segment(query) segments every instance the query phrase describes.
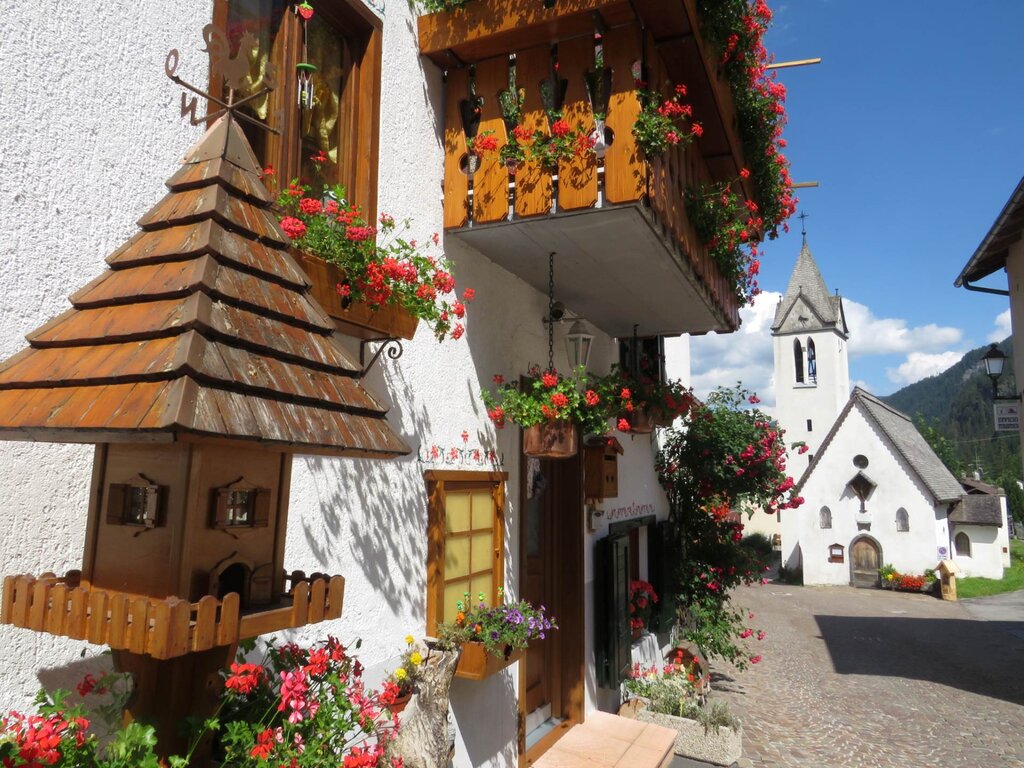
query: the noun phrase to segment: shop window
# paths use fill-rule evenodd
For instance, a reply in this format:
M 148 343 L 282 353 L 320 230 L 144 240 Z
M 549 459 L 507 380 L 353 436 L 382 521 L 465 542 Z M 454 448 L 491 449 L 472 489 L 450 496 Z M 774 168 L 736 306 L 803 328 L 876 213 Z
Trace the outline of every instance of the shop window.
M 819 527 L 822 529 L 832 529 L 832 515 L 830 510 L 827 506 L 823 506 L 819 513 Z
M 163 525 L 166 487 L 157 484 L 141 473 L 126 483 L 111 484 L 108 491 L 106 520 L 108 524 L 134 526 L 153 528 Z
M 971 557 L 971 543 L 968 535 L 962 531 L 956 534 L 954 541 L 955 552 L 957 556 L 967 557 Z
M 249 64 L 244 88 L 234 94 L 237 101 L 264 88 L 268 65 L 273 65 L 278 86 L 272 93 L 249 102 L 243 109 L 281 132 L 277 135 L 240 121 L 262 167 L 273 166 L 279 186 L 297 177 L 317 189 L 323 183 L 344 185 L 349 201 L 361 206 L 371 222 L 375 219 L 376 200 L 381 57 L 381 21 L 359 0 L 322 0 L 316 3 L 314 15 L 305 24 L 296 12 L 296 5 L 278 0 L 214 0 L 214 25 L 225 33 L 230 54 Z M 296 66 L 301 63 L 316 67 L 311 76 L 312 103 L 303 99 Z M 214 76 L 210 93 L 222 97 L 225 86 Z M 309 158 L 319 154 L 322 162 L 315 164 Z
M 909 516 L 907 510 L 901 507 L 897 510 L 896 517 L 896 528 L 898 532 L 909 532 Z
M 432 471 L 425 474 L 428 496 L 427 635 L 435 635 L 437 623 L 454 621 L 458 604 L 468 592 L 474 602 L 483 594 L 484 603 L 496 605 L 503 582 L 504 522 L 504 493 L 505 473 L 458 471 Z

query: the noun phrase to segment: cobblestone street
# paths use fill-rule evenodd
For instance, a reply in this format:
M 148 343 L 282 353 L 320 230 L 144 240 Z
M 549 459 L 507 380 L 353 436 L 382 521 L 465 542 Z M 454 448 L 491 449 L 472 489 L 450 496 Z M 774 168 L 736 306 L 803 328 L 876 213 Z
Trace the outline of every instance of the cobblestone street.
M 820 768 L 941 768 L 1024 767 L 1024 638 L 1024 615 L 1017 621 L 985 622 L 960 604 L 943 602 L 928 596 L 839 587 L 820 588 L 771 585 L 741 589 L 734 597 L 736 604 L 754 612 L 750 625 L 768 632 L 763 642 L 753 644 L 765 660 L 742 673 L 718 675 L 714 697 L 725 700 L 744 723 L 744 752 L 758 768 L 801 766 Z

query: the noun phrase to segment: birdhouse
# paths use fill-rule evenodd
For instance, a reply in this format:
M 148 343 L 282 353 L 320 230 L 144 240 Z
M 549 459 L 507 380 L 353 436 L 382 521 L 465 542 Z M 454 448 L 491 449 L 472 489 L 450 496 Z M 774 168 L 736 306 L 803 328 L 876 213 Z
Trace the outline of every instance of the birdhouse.
M 586 443 L 584 450 L 585 476 L 585 497 L 589 499 L 615 498 L 618 494 L 618 478 L 617 457 L 625 452 L 620 442 L 615 437 L 602 436 L 593 438 Z
M 166 703 L 173 700 L 188 703 L 203 692 L 207 675 L 230 662 L 238 639 L 340 617 L 344 584 L 342 576 L 285 574 L 284 552 L 293 453 L 387 458 L 410 452 L 385 421 L 386 408 L 360 384 L 361 369 L 339 343 L 333 322 L 309 295 L 309 281 L 288 252 L 249 144 L 230 111 L 209 129 L 168 182 L 169 194 L 140 219 L 141 230 L 107 259 L 110 269 L 71 297 L 72 308 L 29 335 L 29 348 L 0 365 L 0 439 L 96 444 L 82 567 L 63 576 L 7 576 L 3 590 L 1 623 L 111 646 L 116 666 L 138 675 L 133 713 L 154 722 L 174 747 L 176 718 L 189 713 Z M 168 685 L 186 689 L 178 696 Z
M 941 593 L 942 599 L 952 601 L 957 601 L 957 595 L 956 578 L 961 569 L 953 560 L 946 559 L 939 562 L 936 568 L 940 579 Z

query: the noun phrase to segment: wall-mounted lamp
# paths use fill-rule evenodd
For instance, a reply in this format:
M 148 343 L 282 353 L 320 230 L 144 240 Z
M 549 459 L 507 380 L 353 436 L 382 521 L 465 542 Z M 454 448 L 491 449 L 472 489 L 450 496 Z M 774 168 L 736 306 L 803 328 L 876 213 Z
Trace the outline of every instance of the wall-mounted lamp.
M 1005 362 L 1007 356 L 1001 351 L 996 343 L 992 343 L 989 349 L 982 358 L 986 372 L 992 381 L 993 391 L 993 400 L 1000 401 L 1021 401 L 1021 395 L 1012 395 L 1004 396 L 998 394 L 998 380 L 1003 373 Z
M 587 332 L 586 325 L 582 319 L 576 319 L 571 326 L 566 336 L 566 343 L 568 358 L 573 369 L 579 366 L 586 368 L 588 364 L 594 336 Z

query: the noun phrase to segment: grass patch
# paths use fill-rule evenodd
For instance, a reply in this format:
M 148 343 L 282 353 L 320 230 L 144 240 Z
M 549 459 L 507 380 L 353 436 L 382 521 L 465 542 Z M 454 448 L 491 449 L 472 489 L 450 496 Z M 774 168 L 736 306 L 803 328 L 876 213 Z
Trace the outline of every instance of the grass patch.
M 1011 552 L 1011 566 L 1004 570 L 1003 580 L 996 580 L 977 577 L 973 578 L 963 578 L 957 580 L 957 592 L 959 598 L 971 598 L 995 595 L 1024 589 L 1024 541 L 1011 540 L 1010 548 Z

